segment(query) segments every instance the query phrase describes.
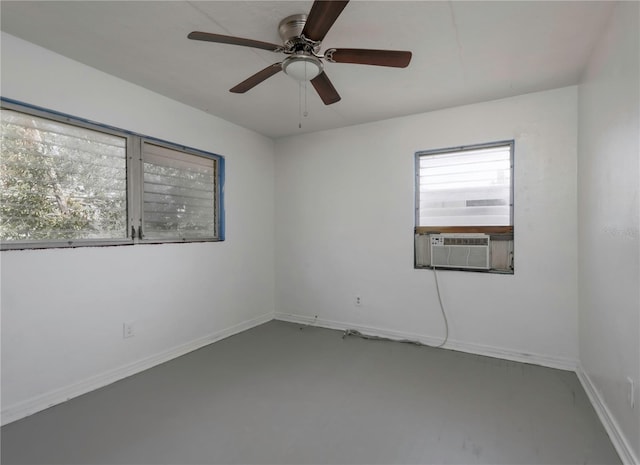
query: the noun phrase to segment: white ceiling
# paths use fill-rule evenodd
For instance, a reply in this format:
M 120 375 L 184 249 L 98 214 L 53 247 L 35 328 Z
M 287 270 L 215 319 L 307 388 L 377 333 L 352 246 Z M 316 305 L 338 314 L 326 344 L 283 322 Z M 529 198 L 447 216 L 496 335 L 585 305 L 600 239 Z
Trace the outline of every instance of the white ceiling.
M 279 21 L 288 15 L 309 12 L 313 1 L 218 1 L 1 1 L 1 30 L 88 65 L 273 138 L 294 134 L 328 129 L 576 84 L 592 49 L 612 10 L 613 2 L 575 1 L 350 1 L 325 38 L 321 48 L 371 48 L 413 51 L 412 63 L 405 69 L 329 63 L 324 68 L 343 100 L 331 106 L 324 106 L 310 84 L 307 93 L 308 116 L 302 118 L 302 129 L 298 129 L 300 101 L 299 84 L 281 72 L 244 94 L 232 94 L 227 90 L 271 63 L 282 61 L 283 55 L 251 48 L 187 40 L 187 33 L 197 30 L 280 43 L 277 28 Z

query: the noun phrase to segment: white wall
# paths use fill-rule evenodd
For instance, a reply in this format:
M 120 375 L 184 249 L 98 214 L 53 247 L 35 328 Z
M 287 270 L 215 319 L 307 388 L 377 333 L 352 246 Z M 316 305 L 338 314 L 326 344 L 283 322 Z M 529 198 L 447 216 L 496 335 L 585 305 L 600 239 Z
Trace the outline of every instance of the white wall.
M 337 327 L 357 327 L 404 335 L 413 335 L 432 342 L 439 341 L 444 332 L 431 270 L 413 270 L 414 182 L 414 155 L 415 151 L 515 139 L 515 275 L 504 275 L 449 271 L 439 272 L 442 293 L 451 328 L 451 347 L 521 359 L 532 355 L 540 363 L 571 368 L 577 362 L 577 210 L 576 187 L 577 122 L 577 87 L 566 88 L 329 131 L 280 139 L 276 144 L 276 317 L 302 320 L 317 315 L 322 324 Z M 354 306 L 355 295 L 362 295 L 363 306 Z
M 274 141 L 3 33 L 2 38 L 2 96 L 223 155 L 226 159 L 226 242 L 18 251 L 5 251 L 0 254 L 2 277 L 2 405 L 4 422 L 43 407 L 43 403 L 61 401 L 65 396 L 89 389 L 173 354 L 176 347 L 184 351 L 219 336 L 272 318 L 274 309 L 273 247 L 274 241 Z M 134 320 L 137 334 L 132 339 L 122 340 L 122 323 Z
M 640 88 L 640 43 L 639 28 L 640 4 L 636 2 L 623 2 L 616 5 L 608 27 L 593 54 L 579 90 L 579 155 L 578 160 L 579 226 L 579 350 L 582 367 L 611 417 L 623 434 L 628 446 L 634 450 L 636 463 L 640 454 L 640 279 Z M 635 380 L 636 407 L 632 410 L 627 400 L 628 388 L 626 377 Z

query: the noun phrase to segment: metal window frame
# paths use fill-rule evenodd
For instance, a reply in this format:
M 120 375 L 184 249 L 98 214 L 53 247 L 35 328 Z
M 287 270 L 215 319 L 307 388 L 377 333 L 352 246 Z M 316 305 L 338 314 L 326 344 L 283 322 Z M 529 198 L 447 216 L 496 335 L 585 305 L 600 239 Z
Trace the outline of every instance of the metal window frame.
M 6 109 L 95 131 L 126 138 L 127 218 L 126 237 L 119 239 L 86 239 L 31 241 L 0 241 L 0 250 L 44 249 L 53 248 L 66 248 L 163 243 L 216 242 L 225 240 L 224 188 L 225 174 L 225 158 L 220 155 L 111 126 L 0 96 L 0 108 Z M 143 210 L 143 184 L 142 147 L 145 142 L 195 155 L 213 159 L 215 168 L 214 179 L 214 190 L 215 202 L 214 206 L 215 222 L 214 236 L 210 238 L 186 238 L 145 240 L 141 230 Z
M 141 137 L 138 145 L 139 149 L 139 168 L 140 185 L 139 194 L 139 214 L 138 218 L 139 224 L 138 242 L 151 244 L 154 243 L 174 243 L 197 242 L 215 242 L 224 240 L 221 236 L 222 226 L 220 221 L 221 199 L 222 193 L 220 172 L 221 158 L 210 153 L 187 147 L 181 146 L 157 139 L 146 137 Z M 144 232 L 144 201 L 143 197 L 144 181 L 144 144 L 150 144 L 192 155 L 213 160 L 214 166 L 214 235 L 211 237 L 189 238 L 182 238 L 178 237 L 170 239 L 146 238 Z
M 510 226 L 514 227 L 514 188 L 515 178 L 514 159 L 515 139 L 493 142 L 429 150 L 415 152 L 415 162 L 414 167 L 415 171 L 414 198 L 414 227 L 418 229 L 419 221 L 420 199 L 419 180 L 420 182 L 420 162 L 421 158 L 426 156 L 465 152 L 482 149 L 501 147 L 509 147 L 510 153 L 510 168 L 511 172 L 510 187 L 510 207 L 509 211 L 510 221 Z M 440 225 L 438 226 L 446 227 L 451 225 Z M 486 226 L 486 228 L 492 228 L 492 226 Z M 465 226 L 460 226 L 460 228 L 465 228 Z M 472 225 L 468 228 L 474 228 Z M 483 227 L 474 227 L 478 229 Z

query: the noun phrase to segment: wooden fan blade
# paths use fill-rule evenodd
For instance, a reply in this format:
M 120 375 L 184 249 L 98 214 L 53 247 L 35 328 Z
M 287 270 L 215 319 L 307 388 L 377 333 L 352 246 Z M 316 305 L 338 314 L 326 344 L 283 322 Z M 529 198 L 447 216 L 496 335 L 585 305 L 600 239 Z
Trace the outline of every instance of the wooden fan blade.
M 276 52 L 280 51 L 284 48 L 280 45 L 249 39 L 223 35 L 197 31 L 194 31 L 188 34 L 188 39 L 220 43 L 243 46 L 262 49 Z
M 244 93 L 251 89 L 265 80 L 281 71 L 282 71 L 282 63 L 275 63 L 265 68 L 234 87 L 230 89 L 230 92 L 237 93 Z
M 340 96 L 332 84 L 325 72 L 323 72 L 310 81 L 325 105 L 330 105 L 337 102 L 341 100 Z
M 412 57 L 412 53 L 408 51 L 380 50 L 367 49 L 331 49 L 324 53 L 328 61 L 332 61 L 338 63 L 349 63 L 369 65 L 393 67 L 404 68 L 408 66 Z
M 302 34 L 307 38 L 314 41 L 322 41 L 329 30 L 348 3 L 348 0 L 344 1 L 326 0 L 316 0 L 313 5 L 307 18 Z

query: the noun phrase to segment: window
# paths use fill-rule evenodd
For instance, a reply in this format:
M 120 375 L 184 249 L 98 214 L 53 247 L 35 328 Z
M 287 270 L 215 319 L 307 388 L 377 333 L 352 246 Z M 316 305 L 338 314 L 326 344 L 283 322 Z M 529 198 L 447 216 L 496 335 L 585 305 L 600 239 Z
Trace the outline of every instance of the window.
M 429 248 L 419 243 L 429 244 L 431 234 L 456 234 L 457 238 L 446 238 L 447 244 L 468 239 L 472 242 L 482 234 L 489 235 L 490 241 L 489 270 L 513 272 L 513 140 L 493 143 L 426 151 L 416 153 L 416 203 L 415 208 L 416 266 L 431 266 L 430 257 L 419 256 L 419 249 Z M 476 234 L 475 238 L 468 234 Z
M 2 153 L 0 185 L 1 189 L 0 220 L 3 241 L 27 241 L 125 238 L 127 217 L 126 204 L 126 138 L 57 122 L 11 110 L 2 109 Z
M 222 191 L 224 159 L 219 156 L 84 121 L 44 110 L 31 108 L 3 99 L 1 112 L 0 209 L 0 240 L 3 249 L 127 244 L 149 242 L 217 241 L 223 239 L 222 222 Z
M 215 229 L 216 219 L 215 209 L 216 179 L 216 167 L 215 160 L 186 153 L 158 145 L 144 142 L 143 151 L 144 192 L 143 198 L 144 214 L 143 236 L 149 239 L 172 239 L 176 237 L 189 238 L 205 238 L 210 236 Z

